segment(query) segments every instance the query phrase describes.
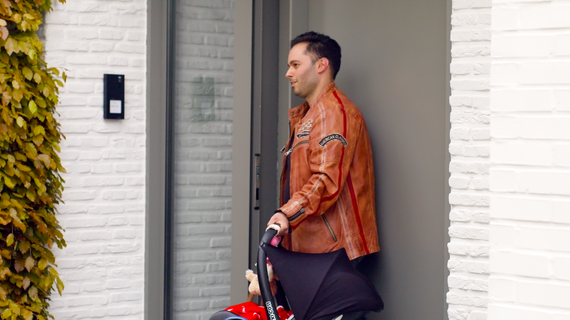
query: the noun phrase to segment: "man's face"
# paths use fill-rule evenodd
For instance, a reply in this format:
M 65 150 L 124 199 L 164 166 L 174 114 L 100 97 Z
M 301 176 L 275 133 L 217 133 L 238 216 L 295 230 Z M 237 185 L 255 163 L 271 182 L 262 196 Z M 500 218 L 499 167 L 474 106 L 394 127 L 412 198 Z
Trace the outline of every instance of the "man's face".
M 298 43 L 289 51 L 288 62 L 289 68 L 285 76 L 290 80 L 290 82 L 295 94 L 296 95 L 302 98 L 306 98 L 314 92 L 318 84 L 318 78 L 316 68 L 316 63 L 312 61 L 312 56 L 306 52 L 307 43 Z

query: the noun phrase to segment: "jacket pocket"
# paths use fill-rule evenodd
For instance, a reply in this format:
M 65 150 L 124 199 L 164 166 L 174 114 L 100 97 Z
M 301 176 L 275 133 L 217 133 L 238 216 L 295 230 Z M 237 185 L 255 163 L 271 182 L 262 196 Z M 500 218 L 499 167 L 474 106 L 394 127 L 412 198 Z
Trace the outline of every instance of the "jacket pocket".
M 323 219 L 332 237 L 335 243 L 336 242 L 338 241 L 338 240 L 332 229 L 332 228 L 329 223 L 325 215 L 326 214 L 322 214 L 321 216 Z

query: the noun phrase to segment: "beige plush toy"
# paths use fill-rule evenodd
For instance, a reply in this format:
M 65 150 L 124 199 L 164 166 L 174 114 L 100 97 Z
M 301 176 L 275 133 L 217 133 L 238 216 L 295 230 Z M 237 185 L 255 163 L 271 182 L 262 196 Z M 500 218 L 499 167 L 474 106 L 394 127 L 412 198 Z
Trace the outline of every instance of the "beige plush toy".
M 252 294 L 257 295 L 261 295 L 260 290 L 258 279 L 258 276 L 251 269 L 247 269 L 245 275 L 246 279 L 250 282 L 248 289 L 249 293 Z M 270 281 L 270 285 L 273 293 L 275 293 L 274 290 L 275 282 L 274 284 L 273 278 L 274 276 L 273 269 L 269 263 L 268 266 L 268 276 Z

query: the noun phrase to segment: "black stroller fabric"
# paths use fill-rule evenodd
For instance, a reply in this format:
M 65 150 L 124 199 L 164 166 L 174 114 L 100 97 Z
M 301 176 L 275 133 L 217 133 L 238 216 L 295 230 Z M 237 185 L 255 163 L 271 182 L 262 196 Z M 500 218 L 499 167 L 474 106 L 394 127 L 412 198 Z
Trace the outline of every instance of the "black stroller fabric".
M 321 318 L 325 316 L 335 316 L 356 311 L 381 311 L 384 306 L 381 298 L 370 281 L 354 269 L 344 249 L 324 254 L 312 254 L 292 252 L 279 247 L 274 247 L 270 245 L 264 245 L 263 249 L 267 255 L 283 287 L 296 320 L 312 320 Z

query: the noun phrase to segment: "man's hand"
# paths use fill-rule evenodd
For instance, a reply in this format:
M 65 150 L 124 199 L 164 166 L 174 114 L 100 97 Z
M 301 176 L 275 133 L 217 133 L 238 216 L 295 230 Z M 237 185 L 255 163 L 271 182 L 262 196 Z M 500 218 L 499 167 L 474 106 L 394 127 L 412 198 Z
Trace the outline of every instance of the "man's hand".
M 280 226 L 281 227 L 280 231 L 275 235 L 278 236 L 283 236 L 287 234 L 289 228 L 289 224 L 288 220 L 286 216 L 283 212 L 278 211 L 272 216 L 267 224 L 267 226 L 271 225 L 272 224 L 276 224 Z

